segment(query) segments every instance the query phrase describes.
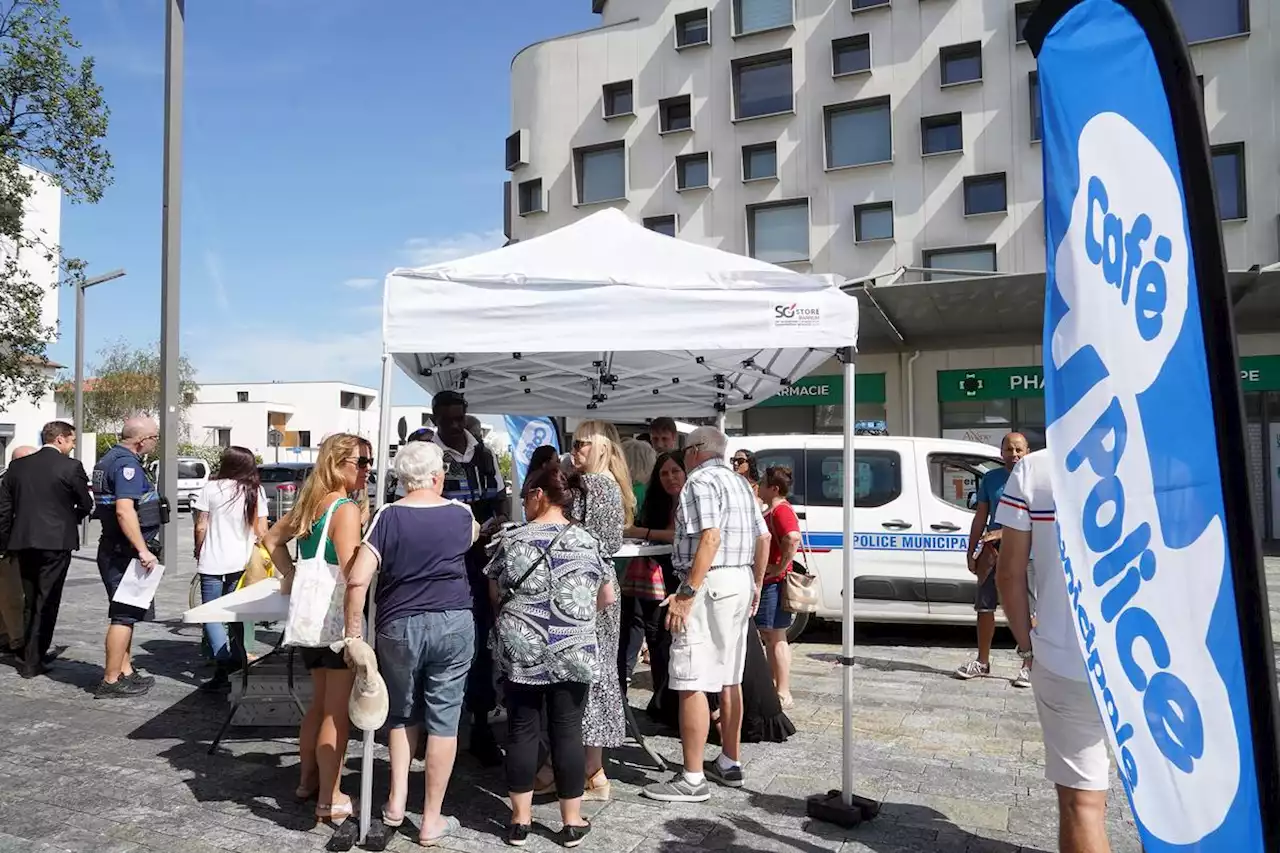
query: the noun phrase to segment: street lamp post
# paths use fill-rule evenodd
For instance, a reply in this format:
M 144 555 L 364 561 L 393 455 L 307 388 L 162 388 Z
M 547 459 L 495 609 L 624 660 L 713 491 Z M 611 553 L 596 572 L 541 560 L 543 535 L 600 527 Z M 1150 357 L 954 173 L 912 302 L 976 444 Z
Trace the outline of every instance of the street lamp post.
M 181 133 L 183 100 L 184 0 L 168 0 L 165 19 L 166 49 L 163 168 L 161 343 L 160 431 L 162 444 L 160 493 L 177 506 L 177 446 L 180 435 L 179 324 L 181 215 Z M 177 524 L 170 524 L 163 527 L 163 555 L 166 560 L 177 560 Z
M 86 279 L 76 285 L 75 355 L 73 424 L 75 431 L 75 458 L 83 463 L 84 457 L 83 445 L 84 423 L 83 396 L 85 378 L 84 374 L 85 322 L 85 290 L 90 287 L 122 277 L 126 274 L 123 268 L 105 274 Z M 82 545 L 88 542 L 88 518 L 81 523 L 80 537 Z
M 75 354 L 74 379 L 74 399 L 73 422 L 75 430 L 75 458 L 80 461 L 84 459 L 82 447 L 84 416 L 83 406 L 85 330 L 85 289 L 112 280 L 123 277 L 126 273 L 122 268 L 105 274 L 86 279 L 76 286 Z

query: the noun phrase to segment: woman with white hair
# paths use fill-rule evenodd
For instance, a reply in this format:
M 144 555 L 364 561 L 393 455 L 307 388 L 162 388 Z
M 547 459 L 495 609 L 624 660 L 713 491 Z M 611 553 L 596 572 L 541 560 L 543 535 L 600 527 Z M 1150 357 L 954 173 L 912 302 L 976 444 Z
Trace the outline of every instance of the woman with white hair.
M 404 822 L 410 765 L 422 728 L 427 734 L 425 799 L 419 842 L 428 846 L 459 830 L 458 819 L 441 815 L 441 808 L 457 752 L 457 733 L 467 679 L 475 649 L 472 597 L 464 559 L 480 532 L 468 506 L 442 497 L 445 469 L 442 451 L 435 443 L 415 442 L 404 445 L 395 458 L 396 475 L 405 486 L 406 497 L 377 511 L 350 570 L 345 603 L 347 637 L 359 637 L 369 584 L 377 571 L 375 649 L 389 697 L 390 794 L 383 810 L 383 824 L 396 828 Z

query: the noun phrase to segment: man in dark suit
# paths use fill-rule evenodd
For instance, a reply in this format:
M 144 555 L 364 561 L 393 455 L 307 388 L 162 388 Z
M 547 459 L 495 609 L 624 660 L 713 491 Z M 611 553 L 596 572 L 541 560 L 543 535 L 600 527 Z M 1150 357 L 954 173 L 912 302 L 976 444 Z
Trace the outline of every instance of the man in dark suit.
M 12 463 L 0 485 L 0 541 L 6 551 L 17 556 L 24 594 L 24 647 L 18 668 L 23 678 L 33 678 L 45 672 L 71 556 L 79 543 L 79 523 L 92 511 L 93 503 L 83 465 L 69 457 L 76 444 L 72 425 L 54 420 L 42 430 L 42 449 Z

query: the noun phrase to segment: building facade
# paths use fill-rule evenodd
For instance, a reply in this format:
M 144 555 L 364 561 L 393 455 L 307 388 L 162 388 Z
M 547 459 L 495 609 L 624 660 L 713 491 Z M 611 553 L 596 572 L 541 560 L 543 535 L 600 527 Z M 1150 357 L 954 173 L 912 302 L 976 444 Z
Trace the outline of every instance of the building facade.
M 192 443 L 204 446 L 243 446 L 269 462 L 313 462 L 319 446 L 326 437 L 335 433 L 348 432 L 367 438 L 376 448 L 379 422 L 378 394 L 375 389 L 339 382 L 217 383 L 201 385 L 188 415 Z
M 955 272 L 970 278 L 991 275 L 989 297 L 980 290 L 965 311 L 945 311 L 927 335 L 902 334 L 909 318 L 887 313 L 870 285 L 860 289 L 864 318 L 856 387 L 857 417 L 895 433 L 994 439 L 1013 428 L 1042 443 L 1044 424 L 1040 337 L 1045 261 L 1039 107 L 1035 59 L 1020 34 L 1036 0 L 592 0 L 601 26 L 528 46 L 512 62 L 512 132 L 506 141 L 505 231 L 511 240 L 528 240 L 610 205 L 658 231 L 797 269 L 893 284 L 915 280 L 915 306 L 934 298 L 927 285 Z M 1280 64 L 1280 7 L 1270 0 L 1170 0 L 1188 40 L 1202 89 L 1229 267 L 1251 297 L 1280 288 L 1280 272 L 1253 280 L 1246 271 L 1280 262 L 1280 202 L 1277 75 Z M 1252 310 L 1238 326 L 1257 503 L 1271 538 L 1280 537 L 1280 320 Z M 730 423 L 744 432 L 838 432 L 842 427 L 843 380 L 833 364 Z M 994 318 L 1009 300 L 1027 302 L 1019 323 L 978 323 L 986 299 Z M 877 322 L 893 333 L 876 337 Z
M 6 466 L 13 447 L 21 445 L 40 445 L 40 433 L 44 424 L 57 418 L 57 408 L 51 383 L 48 392 L 37 399 L 22 398 L 0 409 L 0 467 Z M 42 172 L 23 166 L 22 173 L 32 180 L 32 194 L 24 211 L 23 227 L 27 234 L 48 246 L 57 246 L 60 241 L 61 190 Z M 18 257 L 20 265 L 33 282 L 46 290 L 41 306 L 41 322 L 47 327 L 57 330 L 59 310 L 58 300 L 59 260 L 40 251 L 24 250 Z M 45 368 L 50 384 L 59 365 L 49 363 Z M 13 248 L 0 246 L 0 256 L 7 256 Z

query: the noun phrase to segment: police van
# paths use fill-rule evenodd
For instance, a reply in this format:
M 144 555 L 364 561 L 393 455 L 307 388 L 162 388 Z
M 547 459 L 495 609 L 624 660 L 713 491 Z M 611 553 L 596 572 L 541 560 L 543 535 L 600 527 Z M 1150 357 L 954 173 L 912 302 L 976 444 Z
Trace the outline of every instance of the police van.
M 999 449 L 979 443 L 934 438 L 858 436 L 856 442 L 855 540 L 855 619 L 861 621 L 927 623 L 972 623 L 976 579 L 967 569 L 966 552 L 973 511 L 970 507 L 982 475 L 1002 465 Z M 754 454 L 761 477 L 768 466 L 783 465 L 793 470 L 791 502 L 800 520 L 803 545 L 795 560 L 819 580 L 819 618 L 840 619 L 842 614 L 844 529 L 843 506 L 843 436 L 757 436 L 729 437 L 729 452 L 746 449 Z

